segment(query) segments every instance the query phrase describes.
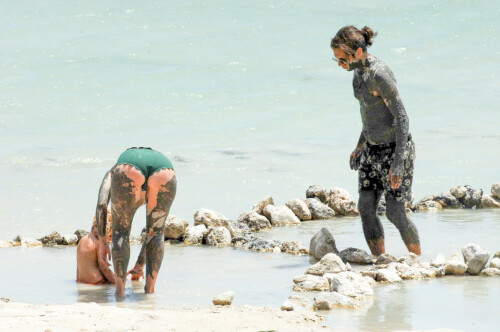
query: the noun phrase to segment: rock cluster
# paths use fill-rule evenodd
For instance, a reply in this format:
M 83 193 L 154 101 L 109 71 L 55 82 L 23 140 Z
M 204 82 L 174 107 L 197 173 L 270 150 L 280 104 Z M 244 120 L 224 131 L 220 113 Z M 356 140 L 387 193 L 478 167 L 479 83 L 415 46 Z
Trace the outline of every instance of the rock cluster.
M 295 277 L 293 281 L 295 285 L 293 289 L 299 292 L 309 292 L 313 291 L 320 292 L 314 299 L 314 304 L 311 304 L 305 297 L 291 296 L 282 306 L 282 310 L 329 310 L 336 307 L 347 308 L 354 308 L 359 306 L 369 298 L 373 296 L 372 284 L 374 283 L 373 279 L 364 276 L 357 272 L 349 271 L 346 265 L 339 256 L 333 253 L 328 253 L 317 263 L 313 265 L 306 270 L 304 275 Z
M 492 184 L 491 191 L 491 195 L 484 195 L 482 189 L 475 189 L 468 185 L 454 187 L 449 190 L 438 195 L 429 195 L 420 200 L 412 209 L 418 211 L 434 211 L 444 209 L 458 209 L 465 208 L 469 209 L 474 208 L 500 208 L 500 183 Z
M 282 306 L 282 310 L 310 310 L 311 306 L 315 310 L 330 310 L 336 307 L 345 308 L 358 308 L 367 300 L 373 296 L 372 286 L 377 283 L 397 283 L 410 279 L 427 279 L 452 275 L 477 275 L 493 277 L 500 277 L 500 251 L 494 254 L 488 266 L 487 263 L 490 258 L 490 252 L 475 244 L 469 244 L 462 248 L 462 253 L 456 253 L 447 258 L 441 252 L 429 263 L 420 261 L 419 257 L 412 253 L 404 257 L 395 257 L 389 254 L 383 254 L 374 259 L 364 251 L 356 248 L 348 248 L 339 252 L 335 247 L 336 253 L 330 252 L 325 254 L 320 261 L 311 266 L 300 276 L 293 278 L 294 285 L 293 290 L 299 292 L 319 292 L 312 304 L 304 297 L 290 297 Z M 323 229 L 311 239 L 311 243 L 315 243 L 320 238 L 325 238 L 335 242 L 330 233 Z M 359 269 L 351 270 L 349 263 L 359 265 Z M 317 246 L 311 245 L 311 255 L 315 255 L 312 248 Z M 370 265 L 367 269 L 361 266 Z

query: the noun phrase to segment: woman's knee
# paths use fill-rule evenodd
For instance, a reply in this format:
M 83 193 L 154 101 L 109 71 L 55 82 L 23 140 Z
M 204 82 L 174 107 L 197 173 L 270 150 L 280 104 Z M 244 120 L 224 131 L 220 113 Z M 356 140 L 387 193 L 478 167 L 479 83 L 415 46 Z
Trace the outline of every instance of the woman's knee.
M 378 205 L 379 198 L 377 197 L 377 193 L 373 191 L 361 191 L 359 196 L 358 205 L 358 209 L 362 218 L 370 217 L 376 214 Z

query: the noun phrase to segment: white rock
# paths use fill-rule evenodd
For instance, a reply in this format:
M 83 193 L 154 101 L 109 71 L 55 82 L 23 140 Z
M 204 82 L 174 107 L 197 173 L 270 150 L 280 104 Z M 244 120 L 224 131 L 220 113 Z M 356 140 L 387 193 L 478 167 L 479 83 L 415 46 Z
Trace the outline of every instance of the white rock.
M 440 277 L 445 276 L 446 272 L 445 266 L 440 266 L 436 268 L 436 277 Z
M 386 269 L 379 269 L 377 272 L 377 281 L 382 282 L 393 283 L 402 281 L 402 280 L 399 276 L 396 271 L 395 271 L 391 269 L 384 268 Z
M 169 215 L 166 220 L 165 225 L 164 235 L 165 239 L 172 239 L 176 240 L 181 239 L 185 232 L 188 226 L 188 222 L 186 220 L 179 218 L 174 215 Z
M 317 263 L 308 268 L 305 273 L 308 274 L 323 276 L 326 273 L 335 273 L 339 272 L 346 271 L 346 267 L 341 258 L 333 253 L 330 253 L 326 255 Z
M 422 263 L 414 264 L 410 266 L 406 263 L 391 263 L 390 265 L 395 265 L 390 267 L 395 269 L 397 273 L 401 279 L 424 279 L 433 278 L 437 276 L 438 269 L 432 267 L 427 263 Z M 445 271 L 443 267 L 443 273 Z
M 424 201 L 426 202 L 419 203 L 417 206 L 417 210 L 421 212 L 425 211 L 434 212 L 432 211 L 442 210 L 443 208 L 441 204 L 435 201 Z
M 373 287 L 375 284 L 376 286 L 376 282 L 375 279 L 369 276 L 363 276 L 363 277 L 369 284 L 369 285 Z
M 281 310 L 290 311 L 298 311 L 311 310 L 313 309 L 313 305 L 305 298 L 301 296 L 296 295 L 292 295 L 282 304 L 281 309 Z
M 325 291 L 329 290 L 329 282 L 327 278 L 323 276 L 305 275 L 301 275 L 293 279 L 294 283 L 296 284 L 293 289 L 296 291 L 320 291 L 325 290 Z
M 457 186 L 455 187 L 450 189 L 451 194 L 457 198 L 459 199 L 464 197 L 465 196 L 467 192 L 467 188 L 466 188 L 463 186 Z
M 411 266 L 416 264 L 416 265 L 420 264 L 420 260 L 418 256 L 419 255 L 417 255 L 413 253 L 409 253 L 403 260 L 409 265 Z
M 500 258 L 496 257 L 492 259 L 489 265 L 489 268 L 495 268 L 500 269 Z
M 481 271 L 480 276 L 493 277 L 500 277 L 500 269 L 494 268 L 486 268 Z
M 205 241 L 207 245 L 220 246 L 228 245 L 231 244 L 231 236 L 228 229 L 224 227 L 209 227 L 207 232 L 205 236 Z
M 314 310 L 330 310 L 336 307 L 343 308 L 354 308 L 355 304 L 353 300 L 349 297 L 341 294 L 337 292 L 322 292 L 314 297 Z
M 364 270 L 360 271 L 360 273 L 363 277 L 367 277 L 372 279 L 375 280 L 377 275 L 377 270 L 373 269 L 369 269 L 371 270 Z
M 446 275 L 462 275 L 466 272 L 467 268 L 463 255 L 458 253 L 454 253 L 456 254 L 453 254 L 449 257 L 444 265 Z
M 360 213 L 357 209 L 356 203 L 353 198 L 347 190 L 340 188 L 333 188 L 328 192 L 327 197 L 326 203 L 329 207 L 333 209 L 337 215 L 357 215 Z
M 251 231 L 259 231 L 272 228 L 272 226 L 268 219 L 264 216 L 254 211 L 249 212 L 241 214 L 238 219 L 238 221 L 247 224 Z
M 187 244 L 201 244 L 206 233 L 208 231 L 206 226 L 202 224 L 192 227 L 188 227 L 186 230 L 184 237 L 184 243 Z
M 194 217 L 194 224 L 195 226 L 203 224 L 207 227 L 224 227 L 228 229 L 232 237 L 236 237 L 236 233 L 231 225 L 229 221 L 225 216 L 218 212 L 208 209 L 203 208 L 195 212 Z
M 0 248 L 8 248 L 13 247 L 13 243 L 10 241 L 0 241 Z
M 299 225 L 300 225 L 300 221 L 290 209 L 286 206 L 280 206 L 276 207 L 272 205 L 268 205 L 263 209 L 263 213 L 270 221 L 273 226 Z
M 373 262 L 372 258 L 370 256 L 366 251 L 359 249 L 350 247 L 350 248 L 345 249 L 340 252 L 339 255 L 342 259 L 344 261 L 356 264 L 372 264 Z
M 497 251 L 493 256 L 493 258 L 500 258 L 500 251 Z
M 304 201 L 311 212 L 312 218 L 314 220 L 316 220 L 333 219 L 335 215 L 335 211 L 326 205 L 316 198 L 309 198 L 305 200 Z
M 231 305 L 232 302 L 234 297 L 234 292 L 232 291 L 227 291 L 225 292 L 220 294 L 213 298 L 213 304 L 216 305 Z
M 492 185 L 491 190 L 491 194 L 496 198 L 500 199 L 500 183 L 496 183 Z
M 330 273 L 325 275 L 329 280 L 330 284 L 330 291 L 335 291 L 341 294 L 348 296 L 357 298 L 361 298 L 369 296 L 373 296 L 373 290 L 368 281 L 364 277 L 357 273 L 349 271 L 331 274 Z
M 476 244 L 469 243 L 462 249 L 462 253 L 465 259 L 465 262 L 467 266 L 467 272 L 472 275 L 478 274 L 485 266 L 488 261 L 490 256 L 490 252 L 482 248 Z
M 481 208 L 500 208 L 500 198 L 498 198 L 488 195 L 483 195 L 481 198 L 481 200 L 479 206 Z
M 31 247 L 42 246 L 42 243 L 38 240 L 31 238 L 25 238 L 21 240 L 21 246 L 26 247 Z M 76 238 L 76 235 L 75 236 Z M 75 243 L 76 245 L 76 242 Z
M 253 206 L 252 211 L 253 211 L 259 214 L 263 215 L 263 209 L 268 205 L 274 205 L 273 197 L 269 196 L 267 197 L 255 205 Z
M 306 198 L 316 198 L 322 202 L 323 203 L 327 202 L 326 201 L 326 196 L 327 194 L 326 189 L 320 186 L 316 185 L 313 185 L 309 187 L 306 192 Z
M 281 253 L 281 249 L 278 247 L 274 247 L 272 251 L 274 253 Z
M 286 203 L 286 206 L 291 209 L 294 214 L 301 220 L 307 221 L 312 219 L 312 216 L 310 211 L 305 202 L 297 198 L 298 199 L 291 200 Z
M 304 246 L 305 245 L 300 242 L 296 241 L 286 241 L 282 243 L 280 248 L 282 252 L 294 254 L 309 254 L 309 252 L 308 248 Z
M 76 245 L 78 241 L 78 240 L 77 236 L 74 234 L 65 234 L 62 236 L 63 240 L 63 244 L 70 245 Z
M 439 267 L 440 266 L 445 265 L 446 261 L 446 258 L 444 254 L 440 253 L 438 253 L 435 258 L 431 261 L 430 265 L 435 267 Z
M 378 265 L 383 264 L 388 264 L 392 262 L 398 262 L 401 260 L 390 254 L 386 253 L 385 253 L 380 255 L 379 255 L 375 263 L 376 264 Z

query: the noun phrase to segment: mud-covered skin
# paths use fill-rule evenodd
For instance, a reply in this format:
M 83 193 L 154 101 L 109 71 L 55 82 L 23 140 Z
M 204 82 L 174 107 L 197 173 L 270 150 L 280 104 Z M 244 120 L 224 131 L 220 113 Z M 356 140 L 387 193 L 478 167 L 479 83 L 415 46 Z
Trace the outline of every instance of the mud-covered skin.
M 145 244 L 146 244 L 146 282 L 145 289 L 146 293 L 150 293 L 154 292 L 154 287 L 159 270 L 163 259 L 164 251 L 164 234 L 165 222 L 176 194 L 176 189 L 177 183 L 175 173 L 172 169 L 164 169 L 156 173 L 148 179 L 148 184 L 147 203 L 146 207 L 147 211 L 146 222 L 147 232 Z
M 365 140 L 375 144 L 386 144 L 396 142 L 394 161 L 392 168 L 392 174 L 396 176 L 401 176 L 403 172 L 403 165 L 405 145 L 408 139 L 409 127 L 409 122 L 406 111 L 399 95 L 396 85 L 396 80 L 393 73 L 387 65 L 373 56 L 369 56 L 365 60 L 351 61 L 349 65 L 349 69 L 354 69 L 353 87 L 355 97 L 360 101 L 360 109 L 363 126 L 362 133 L 357 145 Z
M 380 190 L 363 190 L 359 195 L 358 208 L 360 212 L 363 228 L 364 235 L 368 245 L 373 255 L 379 255 L 385 252 L 384 237 L 384 230 L 381 222 L 376 212 L 383 192 Z M 414 223 L 406 213 L 405 208 L 405 202 L 400 202 L 391 197 L 386 197 L 386 216 L 396 227 L 409 251 L 420 254 L 420 244 L 418 231 Z
M 96 210 L 96 215 L 95 213 L 96 218 L 97 228 L 99 237 L 105 237 L 106 233 L 106 229 L 107 213 L 108 212 L 107 208 L 110 198 L 111 176 L 111 171 L 108 171 L 105 175 L 103 179 L 99 189 L 98 200 Z
M 112 253 L 114 269 L 116 279 L 121 279 L 123 286 L 125 282 L 130 255 L 130 245 L 129 240 L 131 227 L 133 218 L 136 211 L 144 202 L 143 198 L 141 194 L 142 190 L 141 187 L 145 180 L 144 176 L 137 170 L 129 165 L 119 165 L 112 170 L 111 183 L 111 210 L 113 221 L 113 237 L 112 242 L 113 244 Z M 142 183 L 140 178 L 142 175 Z

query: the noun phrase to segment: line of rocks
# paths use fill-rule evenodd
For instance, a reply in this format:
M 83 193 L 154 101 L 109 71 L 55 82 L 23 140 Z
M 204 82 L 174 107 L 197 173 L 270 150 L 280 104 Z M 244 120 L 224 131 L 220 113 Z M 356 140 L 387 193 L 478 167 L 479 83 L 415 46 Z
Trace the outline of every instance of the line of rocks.
M 344 308 L 358 308 L 364 305 L 373 295 L 372 286 L 378 283 L 394 283 L 410 279 L 428 279 L 450 275 L 460 276 L 469 275 L 478 275 L 488 277 L 500 277 L 500 250 L 493 255 L 488 266 L 486 265 L 490 259 L 490 253 L 476 244 L 468 244 L 462 248 L 461 253 L 455 253 L 446 258 L 441 252 L 429 263 L 420 261 L 419 257 L 412 253 L 406 256 L 398 258 L 386 253 L 375 258 L 362 250 L 354 248 L 348 248 L 339 252 L 335 246 L 335 241 L 329 232 L 324 227 L 311 240 L 310 254 L 316 257 L 322 256 L 318 262 L 307 269 L 304 274 L 293 279 L 294 285 L 293 290 L 299 292 L 317 292 L 312 304 L 306 297 L 298 295 L 292 295 L 281 306 L 281 310 L 330 310 L 337 307 Z M 353 269 L 350 264 L 359 265 L 357 270 Z
M 484 194 L 482 189 L 475 189 L 468 185 L 454 187 L 447 191 L 437 195 L 432 194 L 424 197 L 412 207 L 412 210 L 417 211 L 432 211 L 444 209 L 458 209 L 465 208 L 469 209 L 476 208 L 500 208 L 500 183 L 494 183 L 491 188 L 491 195 Z
M 172 216 L 167 217 L 165 232 L 165 240 L 169 243 L 183 243 L 187 245 L 205 244 L 209 245 L 222 246 L 232 245 L 246 249 L 261 251 L 283 251 L 297 254 L 305 253 L 307 249 L 300 243 L 288 243 L 284 245 L 276 240 L 255 236 L 253 233 L 275 227 L 299 225 L 302 221 L 332 219 L 337 216 L 351 216 L 359 214 L 355 201 L 348 191 L 341 188 L 335 188 L 328 190 L 315 184 L 306 189 L 306 199 L 295 198 L 289 201 L 283 206 L 275 206 L 273 198 L 269 196 L 253 206 L 252 211 L 241 214 L 237 221 L 231 221 L 223 215 L 210 209 L 199 209 L 194 216 L 194 226 L 190 228 L 186 220 Z M 440 210 L 444 208 L 500 208 L 500 182 L 491 186 L 491 195 L 484 195 L 482 189 L 474 189 L 468 185 L 455 187 L 438 195 L 428 195 L 415 204 L 407 201 L 407 212 L 413 212 Z M 0 241 L 0 248 L 19 246 L 27 247 L 65 245 L 77 245 L 80 239 L 89 233 L 83 230 L 78 230 L 73 234 L 61 234 L 54 232 L 39 239 L 17 237 L 10 241 Z M 144 231 L 140 237 L 131 235 L 130 244 L 137 244 L 144 240 Z M 383 197 L 378 208 L 379 215 L 385 213 L 385 201 Z

